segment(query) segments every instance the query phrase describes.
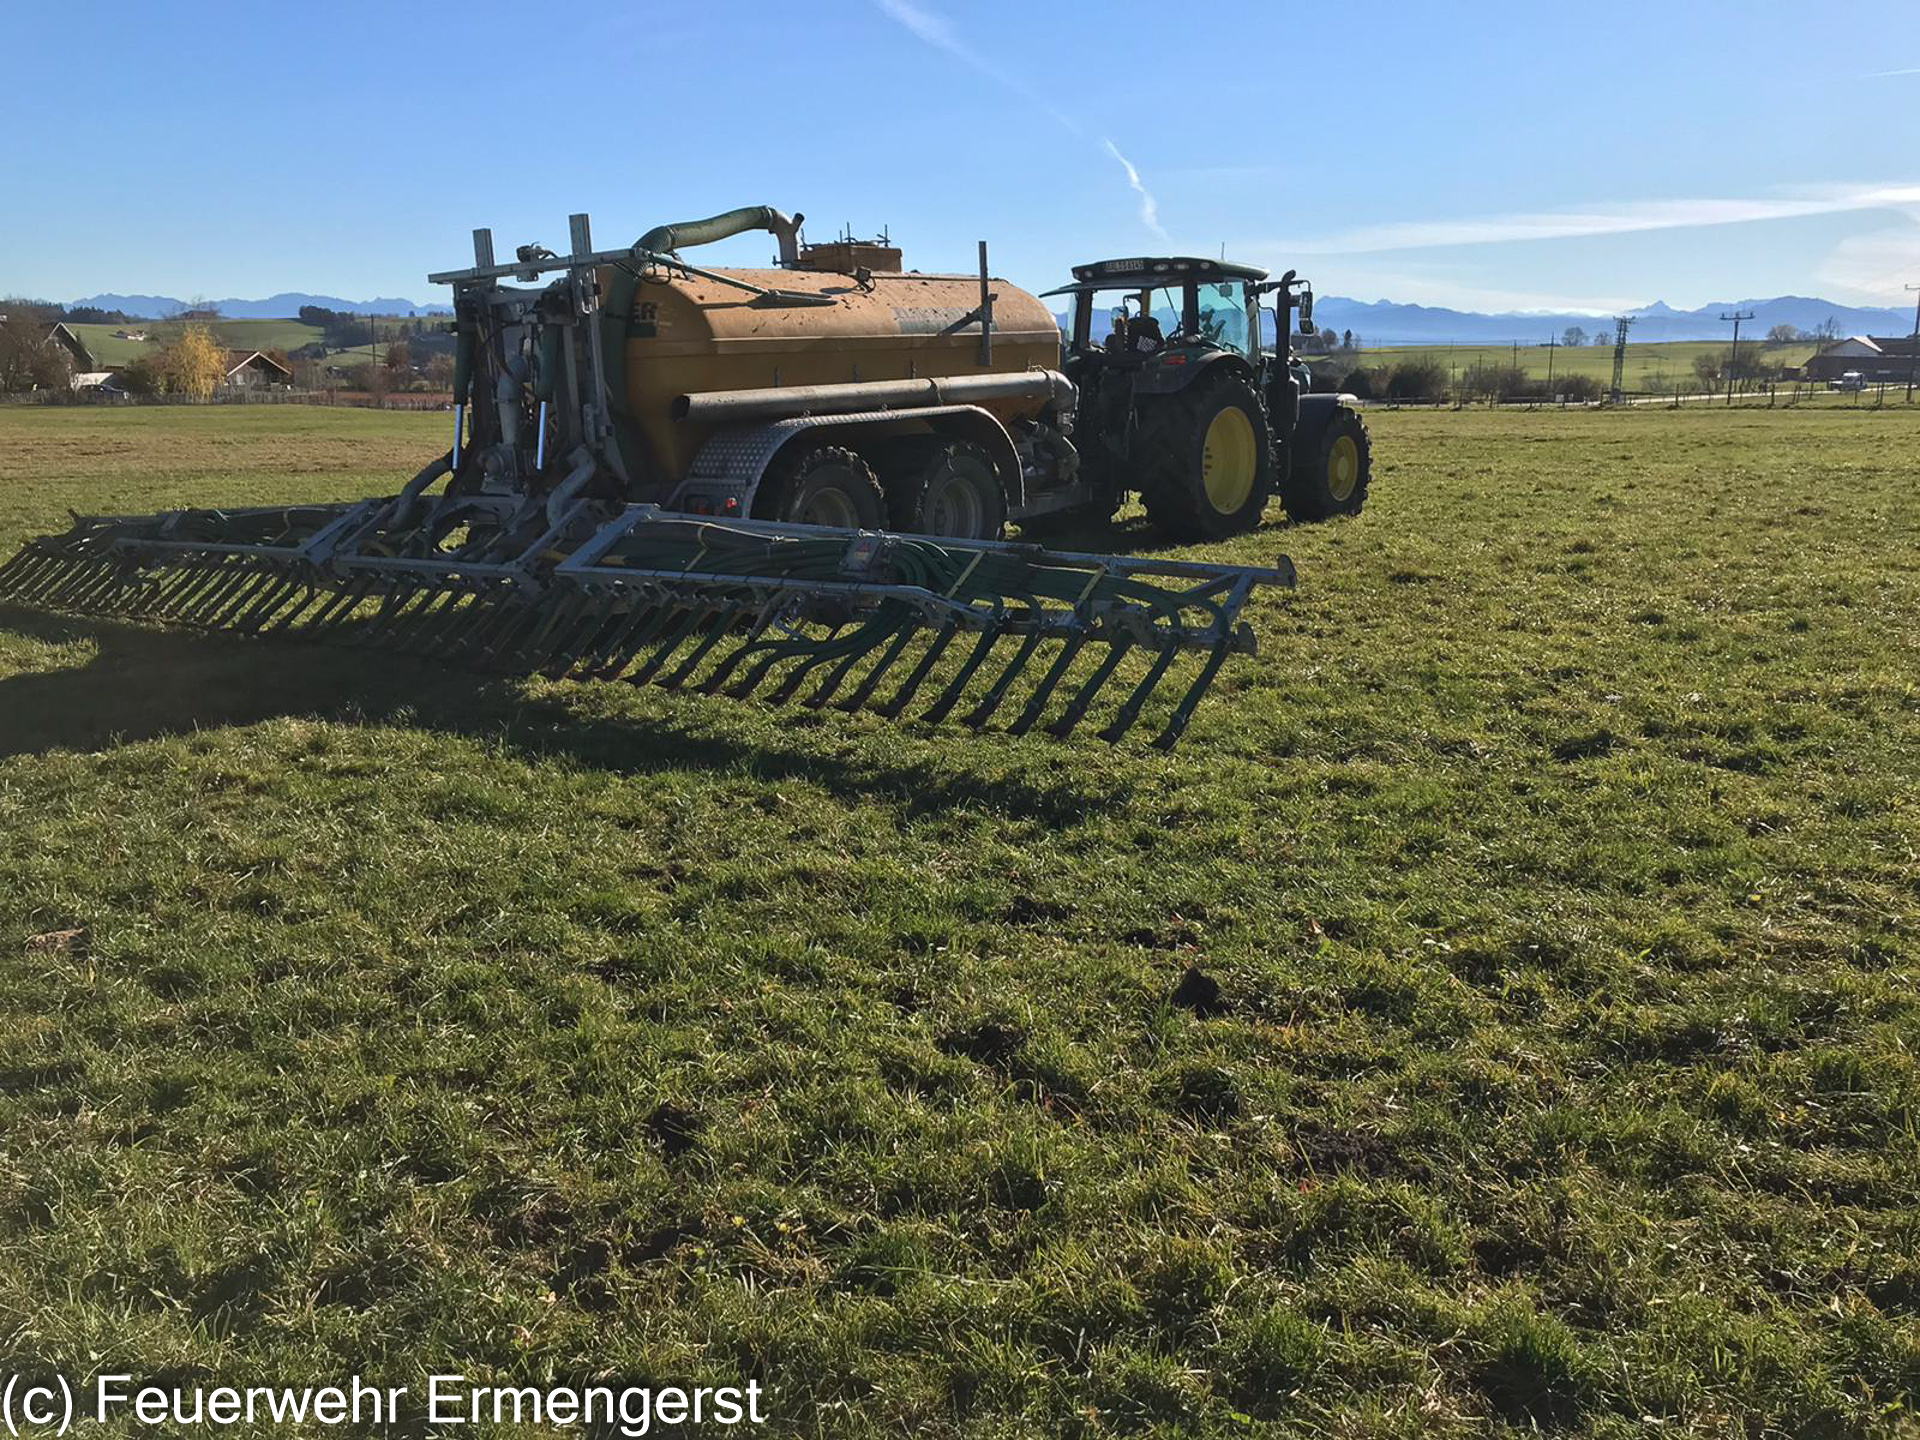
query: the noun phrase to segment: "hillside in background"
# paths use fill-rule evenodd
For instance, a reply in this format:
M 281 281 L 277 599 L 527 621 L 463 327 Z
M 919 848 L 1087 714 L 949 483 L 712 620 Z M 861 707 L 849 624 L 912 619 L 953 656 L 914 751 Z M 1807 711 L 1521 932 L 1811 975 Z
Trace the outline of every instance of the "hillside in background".
M 1316 300 L 1315 324 L 1339 331 L 1353 330 L 1371 345 L 1535 343 L 1558 337 L 1569 327 L 1611 329 L 1610 318 L 1578 313 L 1484 313 L 1385 301 L 1366 302 L 1330 294 Z M 1678 310 L 1658 301 L 1629 313 L 1636 317 L 1633 339 L 1644 342 L 1725 340 L 1732 327 L 1718 317 L 1735 309 L 1755 312 L 1742 331 L 1757 336 L 1782 323 L 1812 333 L 1831 321 L 1837 334 L 1906 335 L 1913 329 L 1912 312 L 1897 308 L 1853 307 L 1814 297 L 1786 296 L 1711 304 L 1692 310 Z M 147 319 L 166 319 L 194 305 L 212 306 L 228 319 L 279 319 L 296 316 L 303 305 L 366 316 L 450 315 L 450 307 L 385 296 L 362 301 L 285 291 L 261 300 L 229 299 L 192 302 L 166 296 L 104 293 L 69 302 Z M 1096 336 L 1106 330 L 1096 315 Z
M 187 301 L 167 296 L 103 293 L 68 302 L 70 307 L 94 307 L 143 319 L 165 319 L 191 308 L 212 307 L 229 319 L 278 319 L 296 316 L 304 305 L 353 314 L 382 316 L 453 313 L 446 304 L 423 304 L 402 298 L 382 297 L 360 302 L 337 297 L 285 291 L 261 300 L 230 299 Z

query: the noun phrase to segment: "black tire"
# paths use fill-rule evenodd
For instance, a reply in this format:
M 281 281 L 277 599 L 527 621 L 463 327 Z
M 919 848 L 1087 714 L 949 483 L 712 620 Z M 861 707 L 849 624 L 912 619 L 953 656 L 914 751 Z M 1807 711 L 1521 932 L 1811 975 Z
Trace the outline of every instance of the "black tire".
M 1179 393 L 1139 401 L 1139 422 L 1133 452 L 1139 467 L 1142 498 L 1153 524 L 1178 540 L 1218 541 L 1257 528 L 1272 490 L 1275 465 L 1266 411 L 1250 382 L 1231 370 L 1216 370 Z
M 753 518 L 847 529 L 879 529 L 884 522 L 885 508 L 881 487 L 869 465 L 853 451 L 833 446 L 815 446 L 779 456 L 762 482 L 753 505 Z
M 889 527 L 899 532 L 966 539 L 999 540 L 1007 515 L 1006 498 L 990 451 L 974 442 L 927 435 L 895 446 L 882 465 Z
M 1290 465 L 1280 491 L 1289 519 L 1304 523 L 1360 513 L 1366 501 L 1371 475 L 1370 439 L 1359 413 L 1343 405 L 1337 407 L 1317 441 L 1300 450 L 1290 447 Z

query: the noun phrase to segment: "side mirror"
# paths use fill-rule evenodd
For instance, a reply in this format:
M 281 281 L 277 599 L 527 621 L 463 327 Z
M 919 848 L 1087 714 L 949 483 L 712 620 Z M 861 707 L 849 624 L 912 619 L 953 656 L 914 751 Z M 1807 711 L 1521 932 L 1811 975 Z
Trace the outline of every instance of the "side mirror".
M 1313 295 L 1311 289 L 1303 289 L 1298 300 L 1298 312 L 1300 329 L 1305 330 L 1310 327 L 1313 313 Z

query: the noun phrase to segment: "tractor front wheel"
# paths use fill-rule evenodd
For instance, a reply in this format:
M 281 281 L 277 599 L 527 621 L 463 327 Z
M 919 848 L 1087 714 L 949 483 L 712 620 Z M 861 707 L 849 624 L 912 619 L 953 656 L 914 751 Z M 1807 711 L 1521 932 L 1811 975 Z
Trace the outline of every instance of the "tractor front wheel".
M 884 502 L 880 484 L 866 462 L 849 449 L 819 445 L 780 458 L 761 485 L 753 508 L 754 518 L 846 529 L 878 529 L 883 524 Z
M 1371 471 L 1370 441 L 1360 414 L 1342 404 L 1335 410 L 1317 440 L 1293 452 L 1281 496 L 1290 520 L 1307 522 L 1360 513 L 1366 501 Z
M 1154 525 L 1184 540 L 1219 540 L 1257 528 L 1271 491 L 1274 465 L 1266 411 L 1248 380 L 1230 371 L 1219 371 L 1179 393 L 1142 402 L 1134 454 L 1144 462 L 1141 495 Z

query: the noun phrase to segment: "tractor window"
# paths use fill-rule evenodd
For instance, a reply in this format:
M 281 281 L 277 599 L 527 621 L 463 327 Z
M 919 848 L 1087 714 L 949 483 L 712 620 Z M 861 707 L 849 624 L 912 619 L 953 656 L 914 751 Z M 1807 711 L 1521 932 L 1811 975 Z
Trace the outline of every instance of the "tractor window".
M 1202 335 L 1212 343 L 1244 355 L 1249 353 L 1250 341 L 1244 283 L 1239 281 L 1216 282 L 1198 285 L 1198 306 Z
M 1162 336 L 1173 336 L 1181 331 L 1182 297 L 1179 289 L 1160 288 L 1146 296 L 1149 302 L 1148 312 L 1158 324 Z

